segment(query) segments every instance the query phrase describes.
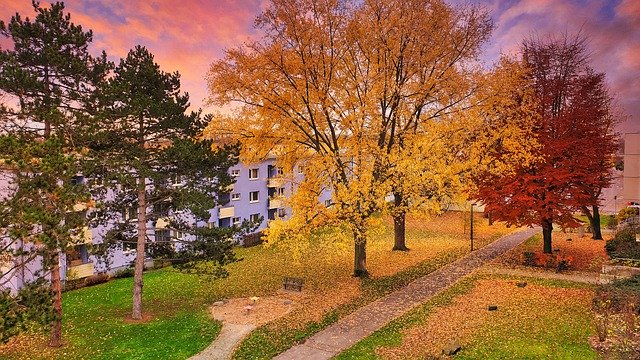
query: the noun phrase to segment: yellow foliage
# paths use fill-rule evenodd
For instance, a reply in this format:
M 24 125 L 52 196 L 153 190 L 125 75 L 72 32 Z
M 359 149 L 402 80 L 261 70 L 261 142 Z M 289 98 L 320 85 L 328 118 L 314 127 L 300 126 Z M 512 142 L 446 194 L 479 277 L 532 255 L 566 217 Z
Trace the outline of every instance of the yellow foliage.
M 503 112 L 502 96 L 510 96 L 508 83 L 497 86 L 492 80 L 510 76 L 519 81 L 515 64 L 505 62 L 502 70 L 488 74 L 477 64 L 481 46 L 488 38 L 493 26 L 487 13 L 475 7 L 452 7 L 440 0 L 391 0 L 339 1 L 273 0 L 256 22 L 266 35 L 261 40 L 227 51 L 225 58 L 213 63 L 208 75 L 211 104 L 233 108 L 233 115 L 216 114 L 202 136 L 220 143 L 239 141 L 242 145 L 241 161 L 251 163 L 272 156 L 296 184 L 296 192 L 288 202 L 294 213 L 287 224 L 277 223 L 268 233 L 269 241 L 294 241 L 323 226 L 347 226 L 357 243 L 366 242 L 370 216 L 387 207 L 385 197 L 393 192 L 402 195 L 402 200 L 393 211 L 440 212 L 445 205 L 465 200 L 469 171 L 478 164 L 501 171 L 486 149 L 493 142 L 504 142 L 507 149 L 519 152 L 518 143 L 527 139 L 510 130 L 492 131 L 499 127 L 492 118 Z M 333 207 L 325 208 L 317 200 L 323 189 L 331 190 Z M 293 174 L 294 166 L 304 165 L 305 177 L 297 180 Z

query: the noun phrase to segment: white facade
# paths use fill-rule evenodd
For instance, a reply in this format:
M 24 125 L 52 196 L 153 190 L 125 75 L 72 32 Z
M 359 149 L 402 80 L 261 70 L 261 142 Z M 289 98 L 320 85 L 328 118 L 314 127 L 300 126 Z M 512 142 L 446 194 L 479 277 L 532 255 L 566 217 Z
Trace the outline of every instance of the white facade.
M 623 183 L 623 188 L 622 197 L 625 203 L 632 202 L 640 203 L 640 133 L 627 133 L 624 137 L 624 160 Z
M 270 220 L 290 217 L 290 210 L 286 205 L 286 197 L 290 196 L 295 189 L 295 185 L 284 179 L 275 164 L 275 159 L 266 159 L 260 163 L 251 165 L 239 164 L 230 168 L 229 172 L 235 179 L 235 183 L 230 187 L 225 204 L 210 210 L 209 226 L 224 227 L 239 225 L 245 220 L 262 219 L 256 231 L 260 231 L 266 228 Z M 109 253 L 109 267 L 97 257 L 91 254 L 91 244 L 100 244 L 109 227 L 102 226 L 85 230 L 81 240 L 67 255 L 60 258 L 61 280 L 77 279 L 103 272 L 112 272 L 131 265 L 135 258 L 135 244 L 116 248 Z M 0 280 L 0 289 L 9 288 L 15 291 L 36 278 L 35 273 L 41 268 L 39 259 L 19 268 L 14 269 L 7 274 L 11 266 L 12 259 L 0 259 L 0 269 L 2 273 Z M 152 239 L 159 236 L 184 237 L 185 241 L 192 235 L 171 233 L 175 230 L 168 229 L 161 218 L 156 223 L 149 221 L 146 234 Z M 9 192 L 9 181 L 0 181 L 0 196 Z M 317 201 L 324 203 L 331 198 L 331 194 L 326 190 Z M 136 216 L 124 210 L 121 215 L 123 220 L 128 216 Z M 303 176 L 301 172 L 298 176 Z

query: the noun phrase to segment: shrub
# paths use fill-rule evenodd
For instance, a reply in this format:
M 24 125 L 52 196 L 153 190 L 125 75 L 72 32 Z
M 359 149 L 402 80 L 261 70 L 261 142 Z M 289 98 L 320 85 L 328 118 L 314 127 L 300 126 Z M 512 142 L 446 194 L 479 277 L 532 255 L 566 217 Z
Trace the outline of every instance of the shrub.
M 617 258 L 640 259 L 640 242 L 636 242 L 636 234 L 638 234 L 640 229 L 635 226 L 631 226 L 617 232 L 614 238 L 606 243 L 605 248 L 610 257 Z
M 243 236 L 243 238 L 242 243 L 244 247 L 250 247 L 259 245 L 263 243 L 262 234 L 263 236 L 262 232 L 258 232 L 250 234 Z
M 638 217 L 638 210 L 640 209 L 629 207 L 627 207 L 620 210 L 617 216 L 617 222 L 620 223 L 626 220 L 631 218 Z
M 615 216 L 612 215 L 608 215 L 606 219 L 606 228 L 612 230 L 614 230 L 616 227 L 618 223 L 618 222 Z
M 528 266 L 537 266 L 536 263 L 536 253 L 534 252 L 523 252 L 520 257 L 520 260 L 523 265 Z
M 42 280 L 26 284 L 14 297 L 9 290 L 0 291 L 0 342 L 5 343 L 13 336 L 27 329 L 38 330 L 43 330 L 48 329 L 51 323 L 56 318 L 53 309 L 53 295 L 49 286 Z
M 628 304 L 640 304 L 640 275 L 615 281 L 610 284 L 602 285 L 596 289 L 596 293 L 593 299 L 593 309 L 599 313 L 621 313 L 633 307 L 629 307 Z M 640 308 L 636 308 L 636 310 L 640 315 Z
M 555 268 L 558 272 L 569 269 L 573 266 L 574 258 L 570 255 L 566 256 L 559 254 L 546 254 L 537 250 L 536 252 L 523 252 L 520 257 L 521 263 L 526 266 L 531 266 L 549 268 Z
M 566 270 L 568 270 L 573 266 L 574 260 L 573 256 L 569 255 L 565 256 L 558 254 L 555 259 L 556 264 L 556 270 L 559 272 Z
M 110 278 L 108 274 L 104 273 L 100 273 L 98 274 L 92 275 L 86 278 L 84 284 L 86 286 L 91 286 L 95 285 L 109 281 Z
M 0 343 L 5 343 L 13 336 L 19 333 L 21 329 L 22 319 L 22 312 L 19 305 L 16 300 L 11 294 L 9 290 L 4 290 L 0 292 Z
M 130 267 L 126 267 L 118 270 L 114 272 L 113 277 L 116 278 L 122 278 L 133 277 L 134 275 L 134 268 Z

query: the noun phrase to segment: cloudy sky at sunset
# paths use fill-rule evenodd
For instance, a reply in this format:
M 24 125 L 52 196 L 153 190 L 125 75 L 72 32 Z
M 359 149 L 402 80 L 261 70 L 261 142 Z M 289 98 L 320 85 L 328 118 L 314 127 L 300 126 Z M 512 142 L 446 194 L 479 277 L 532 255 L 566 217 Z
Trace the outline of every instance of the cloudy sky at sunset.
M 190 93 L 193 106 L 201 106 L 207 94 L 205 76 L 210 63 L 223 55 L 224 49 L 239 44 L 255 35 L 253 20 L 268 0 L 183 0 L 179 1 L 159 0 L 72 0 L 65 3 L 72 16 L 72 21 L 94 31 L 94 51 L 105 50 L 112 60 L 116 61 L 137 44 L 144 45 L 154 53 L 157 61 L 164 71 L 179 71 L 182 75 L 182 89 Z M 551 34 L 574 33 L 581 29 L 590 39 L 593 66 L 597 71 L 605 72 L 611 89 L 628 120 L 620 127 L 620 131 L 640 131 L 640 0 L 473 0 L 490 10 L 497 27 L 486 49 L 486 59 L 489 64 L 502 52 L 515 52 L 523 38 L 535 33 L 541 36 Z M 31 0 L 0 0 L 0 18 L 6 22 L 15 12 L 32 17 Z M 6 47 L 11 44 L 5 39 L 0 39 L 0 46 Z

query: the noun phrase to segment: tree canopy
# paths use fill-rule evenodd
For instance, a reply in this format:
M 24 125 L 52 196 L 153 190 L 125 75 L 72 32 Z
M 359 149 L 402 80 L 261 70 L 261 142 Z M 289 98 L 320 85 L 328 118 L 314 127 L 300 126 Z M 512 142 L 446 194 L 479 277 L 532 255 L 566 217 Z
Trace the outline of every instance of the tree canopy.
M 565 226 L 578 225 L 573 214 L 586 206 L 597 205 L 600 190 L 610 184 L 615 152 L 617 148 L 613 127 L 616 121 L 603 74 L 595 72 L 589 65 L 586 39 L 580 36 L 565 38 L 529 39 L 523 42 L 522 56 L 529 69 L 534 91 L 537 117 L 533 128 L 534 134 L 539 144 L 537 161 L 519 166 L 515 172 L 503 176 L 489 175 L 480 176 L 478 196 L 496 218 L 518 225 L 542 225 L 544 237 L 544 252 L 551 253 L 551 233 L 553 222 Z
M 46 8 L 33 1 L 33 7 L 36 14 L 34 20 L 15 14 L 8 23 L 0 22 L 0 34 L 13 40 L 13 49 L 0 49 L 0 88 L 5 102 L 0 108 L 0 148 L 5 166 L 2 170 L 9 184 L 7 198 L 0 200 L 3 251 L 10 251 L 13 258 L 28 262 L 41 258 L 43 267 L 41 276 L 50 276 L 55 312 L 50 344 L 58 347 L 61 343 L 61 320 L 62 314 L 59 257 L 82 239 L 78 234 L 87 223 L 82 216 L 70 216 L 76 211 L 75 205 L 89 201 L 87 192 L 77 187 L 72 179 L 81 171 L 82 148 L 78 141 L 81 136 L 78 125 L 82 117 L 88 113 L 94 90 L 99 87 L 111 65 L 104 54 L 95 58 L 86 51 L 93 38 L 92 32 L 72 23 L 69 14 L 65 14 L 63 3 L 55 3 Z M 25 240 L 32 244 L 25 246 Z
M 488 80 L 478 61 L 481 46 L 490 36 L 492 25 L 487 12 L 472 6 L 454 8 L 441 1 L 330 1 L 274 0 L 255 22 L 265 35 L 262 39 L 227 51 L 225 58 L 212 63 L 208 78 L 212 104 L 224 106 L 234 105 L 233 116 L 216 116 L 204 135 L 218 141 L 229 139 L 241 141 L 243 161 L 257 161 L 269 154 L 275 154 L 279 165 L 291 173 L 295 166 L 304 166 L 305 177 L 290 201 L 294 214 L 285 224 L 271 223 L 269 238 L 299 238 L 312 229 L 325 224 L 344 224 L 352 231 L 355 246 L 354 271 L 355 276 L 366 275 L 366 230 L 372 214 L 386 207 L 385 196 L 394 192 L 399 195 L 402 215 L 417 194 L 432 192 L 434 199 L 451 184 L 451 164 L 460 154 L 445 155 L 437 159 L 429 155 L 459 145 L 465 131 L 475 133 L 483 123 L 475 120 L 468 124 L 458 120 L 461 113 L 487 99 L 476 96 L 481 88 L 489 89 Z M 333 206 L 326 208 L 318 204 L 317 197 L 323 189 L 331 190 Z M 431 166 L 434 181 L 423 187 L 424 171 Z

